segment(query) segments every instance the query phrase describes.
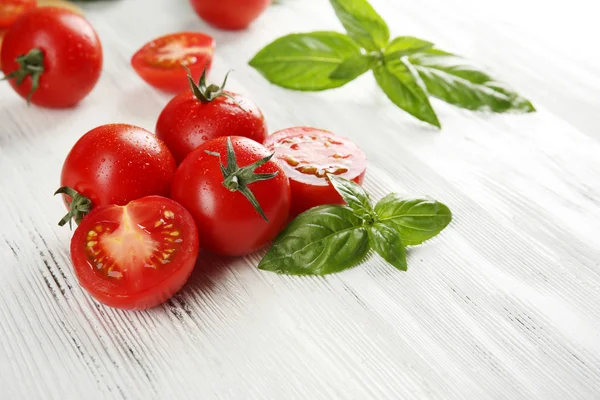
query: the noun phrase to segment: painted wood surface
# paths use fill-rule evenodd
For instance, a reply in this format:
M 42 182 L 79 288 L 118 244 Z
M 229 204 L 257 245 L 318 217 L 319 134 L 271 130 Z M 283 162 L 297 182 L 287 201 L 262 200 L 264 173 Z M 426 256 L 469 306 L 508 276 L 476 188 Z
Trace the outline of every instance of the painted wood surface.
M 600 31 L 591 3 L 581 0 L 540 5 L 536 0 L 489 2 L 470 0 L 373 0 L 373 5 L 391 25 L 393 34 L 417 35 L 479 62 L 532 100 L 540 112 L 529 115 L 490 115 L 467 112 L 435 101 L 444 129 L 438 133 L 397 110 L 375 87 L 372 76 L 365 76 L 341 89 L 322 93 L 296 93 L 272 86 L 245 64 L 258 49 L 275 38 L 291 31 L 341 29 L 325 0 L 288 0 L 272 8 L 244 33 L 219 32 L 200 22 L 185 0 L 124 0 L 85 5 L 86 13 L 101 37 L 105 54 L 104 74 L 94 92 L 75 109 L 58 111 L 26 106 L 4 83 L 0 89 L 0 399 L 425 399 L 600 399 L 600 143 L 600 53 L 594 50 Z M 198 267 L 186 287 L 165 305 L 145 312 L 124 312 L 98 305 L 79 287 L 70 265 L 68 247 L 71 232 L 55 225 L 64 211 L 59 198 L 53 198 L 64 157 L 78 137 L 99 124 L 124 121 L 152 130 L 159 111 L 170 98 L 147 87 L 128 66 L 131 54 L 146 41 L 163 33 L 198 29 L 215 35 L 218 48 L 212 76 L 217 81 L 231 68 L 230 88 L 254 98 L 267 117 L 271 131 L 298 124 L 330 129 L 355 141 L 368 155 L 370 164 L 365 185 L 376 200 L 390 191 L 430 195 L 449 205 L 456 218 L 441 236 L 409 251 L 409 272 L 401 273 L 374 256 L 360 267 L 326 278 L 285 277 L 256 270 L 260 254 L 229 260 L 207 257 Z

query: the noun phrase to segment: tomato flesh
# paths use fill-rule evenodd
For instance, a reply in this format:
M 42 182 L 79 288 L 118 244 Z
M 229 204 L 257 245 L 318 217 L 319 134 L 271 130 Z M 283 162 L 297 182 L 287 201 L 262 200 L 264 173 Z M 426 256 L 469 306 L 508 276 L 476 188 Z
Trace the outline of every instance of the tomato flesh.
M 331 132 L 307 127 L 295 127 L 276 132 L 268 137 L 265 142 L 265 146 L 270 150 L 275 152 L 275 157 L 278 161 L 289 178 L 292 195 L 291 214 L 296 215 L 313 207 L 324 204 L 344 204 L 343 200 L 326 178 L 327 173 L 334 174 L 356 182 L 362 184 L 366 170 L 366 155 L 354 144 L 347 139 L 335 135 Z
M 95 298 L 102 303 L 113 307 L 129 309 L 140 309 L 152 307 L 165 301 L 181 288 L 189 276 L 195 264 L 198 250 L 198 239 L 196 227 L 190 214 L 179 204 L 169 199 L 157 196 L 149 196 L 132 202 L 125 206 L 107 206 L 96 208 L 86 216 L 76 230 L 71 243 L 71 254 L 77 277 L 83 287 Z
M 195 81 L 198 81 L 204 69 L 208 72 L 211 66 L 215 45 L 214 39 L 210 36 L 202 33 L 183 32 L 162 36 L 147 43 L 132 57 L 131 64 L 140 77 L 152 86 L 160 90 L 177 93 L 189 88 L 186 70 L 181 66 L 186 66 L 190 71 Z
M 28 10 L 36 7 L 36 0 L 3 0 L 0 3 L 0 28 L 7 28 L 21 15 Z

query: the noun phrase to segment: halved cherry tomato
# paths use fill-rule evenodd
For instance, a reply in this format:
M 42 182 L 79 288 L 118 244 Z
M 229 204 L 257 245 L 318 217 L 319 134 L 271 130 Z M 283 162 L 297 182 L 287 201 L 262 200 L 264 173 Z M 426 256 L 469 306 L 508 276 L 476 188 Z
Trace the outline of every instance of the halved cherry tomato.
M 187 66 L 195 80 L 199 79 L 204 69 L 208 72 L 210 68 L 215 47 L 215 40 L 210 36 L 202 33 L 182 32 L 167 35 L 157 38 L 147 43 L 138 51 L 134 55 L 131 60 L 131 64 L 140 77 L 153 87 L 167 92 L 178 93 L 189 87 L 186 70 L 182 66 Z
M 36 0 L 0 0 L 0 28 L 7 28 L 22 14 L 28 10 L 32 9 L 36 7 Z
M 37 0 L 37 7 L 55 7 L 64 8 L 80 15 L 84 15 L 82 9 L 73 3 L 69 1 L 65 0 Z
M 96 208 L 84 219 L 75 232 L 71 242 L 70 250 L 75 272 L 80 284 L 99 302 L 112 307 L 127 309 L 143 309 L 153 307 L 167 300 L 181 288 L 189 277 L 195 265 L 199 246 L 196 226 L 190 213 L 175 201 L 160 196 L 148 196 L 123 206 L 112 205 Z
M 289 178 L 292 195 L 291 215 L 296 215 L 313 207 L 324 204 L 344 204 L 343 200 L 325 177 L 328 172 L 362 184 L 366 170 L 366 156 L 363 151 L 347 139 L 335 135 L 328 131 L 306 127 L 295 127 L 278 131 L 267 137 L 265 147 L 274 152 L 276 158 Z

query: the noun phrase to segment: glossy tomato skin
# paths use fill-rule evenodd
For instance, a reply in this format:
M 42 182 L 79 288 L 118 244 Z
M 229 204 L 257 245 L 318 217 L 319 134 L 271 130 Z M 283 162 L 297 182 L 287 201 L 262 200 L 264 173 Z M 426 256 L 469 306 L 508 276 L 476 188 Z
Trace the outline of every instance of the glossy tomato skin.
M 221 159 L 226 163 L 226 137 L 220 137 L 212 140 L 199 147 L 189 154 L 177 170 L 172 185 L 171 198 L 181 203 L 193 216 L 199 231 L 199 235 L 203 248 L 220 255 L 231 256 L 239 256 L 250 253 L 261 248 L 273 239 L 284 227 L 287 221 L 291 201 L 289 182 L 280 166 L 272 160 L 257 169 L 256 173 L 271 173 L 278 172 L 277 176 L 269 180 L 254 182 L 248 186 L 253 192 L 268 219 L 268 223 L 262 218 L 247 199 L 239 192 L 231 192 L 221 184 L 224 179 L 221 171 L 218 157 L 206 153 L 205 151 L 217 152 L 221 154 Z M 245 137 L 231 137 L 239 168 L 248 165 L 271 154 L 262 145 Z
M 91 200 L 93 207 L 109 205 L 125 205 L 134 200 L 151 195 L 168 196 L 172 179 L 176 169 L 176 163 L 166 145 L 151 133 L 142 128 L 124 124 L 108 124 L 96 128 L 88 132 L 77 141 L 67 156 L 62 169 L 61 185 L 70 187 Z
M 187 71 L 180 64 L 184 65 L 189 69 L 194 81 L 198 82 L 204 69 L 209 73 L 215 48 L 215 41 L 211 36 L 196 32 L 180 32 L 162 36 L 147 43 L 134 54 L 131 60 L 131 64 L 135 71 L 146 83 L 159 90 L 170 93 L 178 93 L 189 88 Z
M 159 116 L 156 127 L 156 135 L 165 142 L 173 154 L 177 162 L 181 163 L 187 154 L 204 143 L 215 138 L 223 136 L 243 136 L 263 144 L 268 132 L 266 122 L 260 109 L 250 100 L 240 95 L 230 92 L 225 92 L 232 96 L 239 105 L 223 95 L 207 103 L 203 103 L 195 97 L 189 89 L 176 96 L 168 103 Z
M 325 177 L 326 172 L 333 173 L 360 184 L 363 183 L 366 170 L 366 155 L 355 145 L 347 139 L 335 135 L 329 131 L 308 127 L 292 127 L 270 134 L 265 141 L 265 147 L 270 151 L 274 151 L 276 159 L 289 178 L 292 196 L 291 215 L 295 216 L 311 208 L 325 204 L 344 204 L 344 201 Z
M 190 0 L 191 4 L 198 15 L 208 23 L 218 28 L 228 30 L 239 30 L 244 29 L 253 21 L 271 4 L 272 0 L 221 0 L 217 1 L 211 0 Z
M 41 75 L 38 89 L 33 93 L 30 102 L 39 106 L 54 108 L 64 108 L 73 106 L 87 96 L 95 86 L 101 74 L 103 59 L 101 44 L 97 35 L 93 28 L 82 16 L 65 9 L 53 7 L 43 7 L 31 10 L 20 17 L 10 28 L 5 35 L 0 56 L 3 74 L 7 75 L 19 68 L 16 58 L 36 48 L 41 50 L 44 56 L 44 71 Z M 22 97 L 26 99 L 31 89 L 32 79 L 30 75 L 18 86 L 15 79 L 9 80 L 11 86 Z
M 0 29 L 4 28 L 8 28 L 20 16 L 27 11 L 32 9 L 36 7 L 36 0 L 0 0 Z
M 158 196 L 149 196 L 129 203 L 126 207 L 112 205 L 95 208 L 83 220 L 76 230 L 71 241 L 70 251 L 75 273 L 82 287 L 99 302 L 112 307 L 126 309 L 145 309 L 161 304 L 177 292 L 186 282 L 195 266 L 199 246 L 196 226 L 190 214 L 179 204 L 169 199 Z

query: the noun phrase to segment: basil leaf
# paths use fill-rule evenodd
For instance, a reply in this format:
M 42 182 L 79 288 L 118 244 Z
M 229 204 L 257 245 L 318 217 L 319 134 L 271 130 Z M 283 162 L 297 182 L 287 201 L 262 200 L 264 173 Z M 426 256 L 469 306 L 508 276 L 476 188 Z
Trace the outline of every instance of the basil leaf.
M 283 230 L 275 240 L 272 246 L 258 265 L 259 269 L 280 273 L 296 275 L 322 275 L 342 271 L 355 265 L 364 258 L 369 249 L 368 230 L 362 226 L 363 221 L 355 215 L 349 207 L 338 205 L 325 205 L 313 208 L 299 215 Z
M 389 62 L 384 65 L 376 67 L 373 72 L 378 84 L 390 100 L 399 107 L 417 118 L 423 121 L 440 128 L 441 126 L 427 96 L 420 78 L 411 65 L 402 58 L 394 62 Z
M 346 30 L 349 36 L 367 50 L 381 50 L 388 43 L 390 35 L 388 27 L 385 22 L 366 0 L 329 0 L 337 16 Z
M 270 82 L 283 87 L 291 89 L 309 91 L 318 91 L 342 86 L 353 79 L 331 79 L 330 76 L 344 61 L 360 55 L 361 51 L 358 45 L 347 36 L 336 32 L 311 32 L 313 33 L 290 34 L 277 39 L 258 52 L 249 63 L 252 67 L 256 69 Z
M 350 180 L 331 174 L 327 174 L 327 176 L 332 185 L 348 205 L 358 217 L 366 221 L 372 221 L 374 218 L 374 212 L 372 204 L 368 194 L 364 190 L 361 186 Z
M 346 60 L 335 69 L 329 76 L 330 79 L 336 79 L 353 80 L 375 66 L 378 62 L 377 58 L 370 55 L 362 55 Z
M 384 259 L 398 269 L 403 271 L 407 271 L 407 265 L 405 248 L 400 235 L 395 228 L 384 223 L 374 223 L 369 231 L 369 239 L 371 247 Z
M 421 77 L 427 88 L 429 94 L 455 106 L 471 110 L 484 110 L 502 113 L 509 111 L 532 112 L 536 110 L 531 103 L 501 83 L 496 81 L 486 73 L 464 59 L 453 54 L 436 49 L 429 49 L 411 56 L 409 60 Z
M 414 37 L 410 36 L 400 36 L 402 37 L 397 37 L 390 42 L 385 49 L 385 61 L 400 57 L 404 55 L 408 55 L 413 54 L 431 48 L 435 45 L 431 42 L 427 41 Z
M 379 222 L 394 226 L 398 229 L 404 245 L 417 245 L 435 236 L 443 230 L 452 221 L 452 216 L 451 212 L 447 206 L 434 200 L 404 197 L 395 193 L 391 193 L 383 198 L 376 204 L 375 209 Z

